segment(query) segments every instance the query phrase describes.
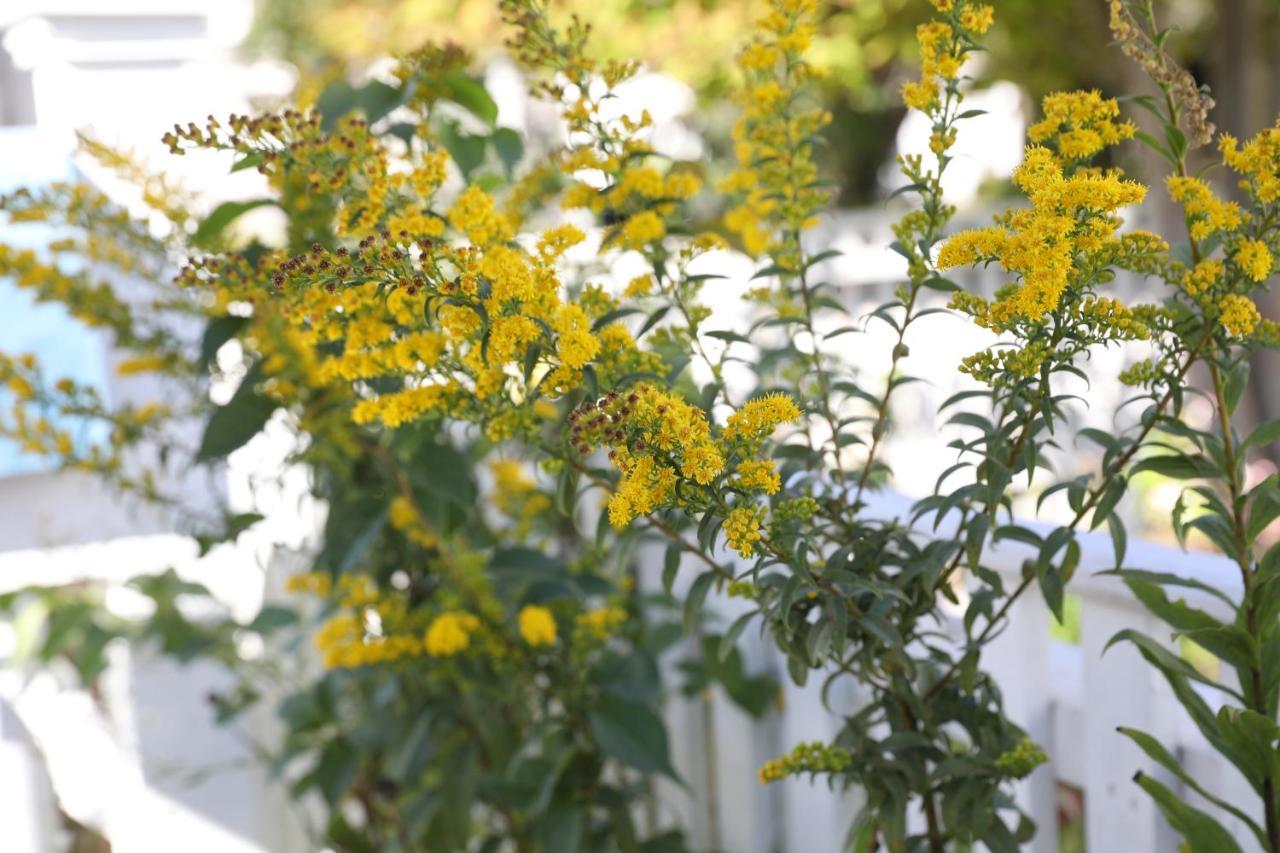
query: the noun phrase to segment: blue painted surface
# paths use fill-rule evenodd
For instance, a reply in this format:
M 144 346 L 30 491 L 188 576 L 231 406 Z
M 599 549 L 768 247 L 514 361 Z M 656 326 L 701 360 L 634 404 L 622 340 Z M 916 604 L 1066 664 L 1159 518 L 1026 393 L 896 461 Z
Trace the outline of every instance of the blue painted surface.
M 0 276 L 0 349 L 9 354 L 35 353 L 50 380 L 63 377 L 95 386 L 105 393 L 107 372 L 103 339 L 73 320 L 60 305 L 36 304 L 31 295 Z M 0 192 L 9 192 L 25 186 L 35 188 L 52 181 L 72 179 L 73 173 L 69 140 L 32 128 L 0 128 Z M 30 224 L 10 224 L 0 215 L 0 240 L 12 246 L 38 249 L 55 236 L 52 228 Z M 0 439 L 0 477 L 48 469 L 48 461 L 21 452 L 15 443 Z M 101 435 L 99 430 L 76 425 L 77 441 L 88 442 Z M 0 409 L 7 411 L 12 403 L 8 392 L 0 389 Z

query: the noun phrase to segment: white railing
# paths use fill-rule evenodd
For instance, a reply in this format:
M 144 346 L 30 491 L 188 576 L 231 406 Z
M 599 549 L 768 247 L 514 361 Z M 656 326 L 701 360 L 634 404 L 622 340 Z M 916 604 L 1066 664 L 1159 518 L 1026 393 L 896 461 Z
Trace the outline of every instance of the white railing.
M 1206 788 L 1248 812 L 1257 795 L 1233 767 L 1209 748 L 1162 678 L 1129 644 L 1118 644 L 1102 654 L 1107 642 L 1122 628 L 1136 629 L 1160 641 L 1170 641 L 1170 631 L 1147 613 L 1116 576 L 1099 574 L 1115 564 L 1110 539 L 1101 534 L 1082 534 L 1082 561 L 1067 591 L 1081 598 L 1080 643 L 1074 646 L 1051 638 L 1049 611 L 1034 588 L 1010 609 L 1008 625 L 984 654 L 983 665 L 1001 686 L 1007 711 L 1049 755 L 1051 760 L 1016 787 L 1017 802 L 1037 821 L 1038 833 L 1026 849 L 1040 853 L 1059 851 L 1057 807 L 1060 783 L 1083 792 L 1085 849 L 1100 852 L 1152 853 L 1177 849 L 1177 838 L 1146 794 L 1132 780 L 1137 771 L 1148 772 L 1189 802 L 1214 812 L 1116 730 L 1120 725 L 1144 730 L 1158 737 Z M 760 721 L 752 720 L 717 690 L 707 697 L 671 700 L 667 713 L 675 765 L 688 787 L 662 785 L 660 815 L 689 827 L 693 846 L 745 853 L 839 851 L 860 804 L 855 792 L 831 792 L 825 783 L 791 779 L 763 787 L 756 780 L 757 767 L 801 741 L 832 739 L 841 722 L 821 701 L 822 678 L 816 673 L 803 688 L 789 682 L 781 656 L 750 630 L 743 636 L 749 665 L 772 674 L 782 684 L 780 710 Z M 1168 572 L 1201 581 L 1234 597 L 1240 594 L 1239 571 L 1224 558 L 1131 541 L 1125 566 Z M 988 552 L 984 561 L 1016 585 L 1031 548 L 1006 541 Z M 910 503 L 897 495 L 874 497 L 872 512 L 900 515 Z M 1258 849 L 1252 834 L 1238 821 L 1216 814 L 1247 852 Z M 833 709 L 855 707 L 857 691 L 846 683 L 827 695 Z M 1197 607 L 1223 617 L 1222 601 L 1189 589 L 1184 596 Z M 720 598 L 714 602 L 728 626 L 742 603 Z M 1205 689 L 1201 695 L 1215 708 L 1217 692 Z M 691 562 L 681 572 L 695 577 L 699 567 Z

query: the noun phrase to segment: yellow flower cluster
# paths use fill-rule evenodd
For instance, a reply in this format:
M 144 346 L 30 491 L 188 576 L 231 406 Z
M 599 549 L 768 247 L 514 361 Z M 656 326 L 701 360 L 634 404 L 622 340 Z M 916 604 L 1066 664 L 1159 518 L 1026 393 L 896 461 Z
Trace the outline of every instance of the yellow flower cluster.
M 666 233 L 666 226 L 662 219 L 653 210 L 645 210 L 627 219 L 622 229 L 622 245 L 627 248 L 641 250 L 650 244 L 658 242 Z
M 723 452 L 713 438 L 705 414 L 676 395 L 649 385 L 641 385 L 624 395 L 612 394 L 576 409 L 571 415 L 570 443 L 584 454 L 596 445 L 609 446 L 611 459 L 623 475 L 609 503 L 609 516 L 615 527 L 621 528 L 640 515 L 646 515 L 667 501 L 680 477 L 701 486 L 707 486 L 723 472 L 725 465 Z
M 903 85 L 902 94 L 904 102 L 909 108 L 932 114 L 940 105 L 939 86 L 953 91 L 960 69 L 967 57 L 972 45 L 971 38 L 986 32 L 994 22 L 994 11 L 990 5 L 957 0 L 944 3 L 934 3 L 936 10 L 949 18 L 945 21 L 934 21 L 919 25 L 916 32 L 921 61 L 921 77 L 919 81 L 910 81 Z M 951 143 L 943 141 L 937 148 L 945 150 Z
M 1066 175 L 1062 164 L 1048 148 L 1037 146 L 1028 149 L 1023 162 L 1015 172 L 1014 183 L 1027 194 L 1032 206 L 1004 213 L 995 227 L 960 232 L 947 241 L 939 254 L 938 265 L 942 269 L 998 259 L 1004 269 L 1021 277 L 1020 286 L 991 306 L 988 322 L 998 329 L 1019 318 L 1035 320 L 1056 309 L 1077 270 L 1096 267 L 1123 250 L 1115 233 L 1120 223 L 1117 210 L 1144 200 L 1146 188 L 1113 172 L 1103 173 L 1082 169 Z
M 517 618 L 520 635 L 530 647 L 540 647 L 554 645 L 557 638 L 557 626 L 551 611 L 544 607 L 536 605 L 527 605 L 520 610 Z
M 466 235 L 476 246 L 487 247 L 497 243 L 507 243 L 513 238 L 513 228 L 506 215 L 497 210 L 492 197 L 477 186 L 472 185 L 463 190 L 455 200 L 448 214 L 451 224 Z
M 769 495 L 776 494 L 781 487 L 781 480 L 774 461 L 770 460 L 748 459 L 740 463 L 736 469 L 737 477 L 734 484 L 746 490 L 759 491 Z
M 391 501 L 388 520 L 392 527 L 404 535 L 407 539 L 424 548 L 430 549 L 435 548 L 438 544 L 437 538 L 427 526 L 424 521 L 421 514 L 409 499 L 403 495 L 397 495 Z
M 168 407 L 153 403 L 140 405 L 126 404 L 114 409 L 109 407 L 95 388 L 63 377 L 50 385 L 37 359 L 30 353 L 13 356 L 0 352 L 0 388 L 8 391 L 12 397 L 8 413 L 0 412 L 0 437 L 13 441 L 21 452 L 54 459 L 65 468 L 93 473 L 107 478 L 117 487 L 138 492 L 149 499 L 158 498 L 155 479 L 147 470 L 140 476 L 130 475 L 124 464 L 124 452 L 146 435 L 150 438 L 150 429 L 171 414 Z M 111 427 L 101 441 L 76 440 L 73 430 L 90 421 Z
M 1193 297 L 1207 295 L 1211 289 L 1223 279 L 1225 270 L 1223 263 L 1216 259 L 1210 258 L 1202 260 L 1184 274 L 1182 281 L 1182 286 L 1186 293 Z
M 1173 175 L 1166 178 L 1166 185 L 1173 200 L 1181 204 L 1190 223 L 1190 233 L 1193 240 L 1203 240 L 1216 233 L 1233 231 L 1242 223 L 1244 215 L 1238 203 L 1224 201 L 1218 198 L 1204 181 L 1198 178 Z
M 426 648 L 419 634 L 404 630 L 409 621 L 406 604 L 400 596 L 384 596 L 370 576 L 355 574 L 341 575 L 335 583 L 330 575 L 320 572 L 292 574 L 286 581 L 286 590 L 295 593 L 305 593 L 330 600 L 343 610 L 328 619 L 315 634 L 314 642 L 326 668 L 348 668 L 390 662 L 422 654 Z
M 1221 325 L 1232 335 L 1241 339 L 1251 335 L 1257 327 L 1261 318 L 1257 307 L 1253 301 L 1245 296 L 1237 294 L 1226 294 L 1218 303 Z
M 759 771 L 759 779 L 762 784 L 777 781 L 792 775 L 825 773 L 837 774 L 845 770 L 853 760 L 849 751 L 835 746 L 815 741 L 800 743 L 788 753 L 765 763 Z
M 518 2 L 502 3 L 507 20 L 518 28 L 513 44 L 522 62 L 540 72 L 553 72 L 550 78 L 537 82 L 538 88 L 561 106 L 570 131 L 571 148 L 558 159 L 559 170 L 574 181 L 562 198 L 564 208 L 586 208 L 612 224 L 603 243 L 644 252 L 659 252 L 670 220 L 676 216 L 679 202 L 697 194 L 701 183 L 690 171 L 673 168 L 664 174 L 653 166 L 653 147 L 640 136 L 653 125 L 647 110 L 636 116 L 606 117 L 603 105 L 615 98 L 614 89 L 637 73 L 637 63 L 608 60 L 601 69 L 585 52 L 587 28 L 576 20 L 564 33 L 555 30 L 538 11 Z
M 470 645 L 472 636 L 477 630 L 480 624 L 477 617 L 469 613 L 458 611 L 447 611 L 435 617 L 428 627 L 425 637 L 425 652 L 432 657 L 450 657 L 466 650 Z
M 627 617 L 626 611 L 618 607 L 609 606 L 588 610 L 577 617 L 576 623 L 585 635 L 595 640 L 603 640 L 615 634 L 625 622 Z
M 1240 186 L 1253 198 L 1263 204 L 1270 204 L 1280 199 L 1280 122 L 1277 126 L 1263 130 L 1241 147 L 1236 139 L 1227 133 L 1220 136 L 1219 147 L 1225 163 L 1242 176 Z
M 769 437 L 779 425 L 798 419 L 801 413 L 792 399 L 785 394 L 773 393 L 749 401 L 728 417 L 723 435 L 726 441 L 737 441 L 752 447 L 758 447 L 763 440 Z
M 745 558 L 755 555 L 756 545 L 762 539 L 761 526 L 764 513 L 764 508 L 753 505 L 741 505 L 731 510 L 725 518 L 723 529 L 728 545 Z
M 1063 161 L 1068 163 L 1089 159 L 1107 148 L 1132 137 L 1137 129 L 1130 121 L 1116 122 L 1120 112 L 1118 102 L 1114 99 L 1103 98 L 1098 90 L 1053 93 L 1045 97 L 1042 103 L 1044 117 L 1028 129 L 1028 136 L 1034 143 L 1051 146 Z
M 408 657 L 421 655 L 424 645 L 418 637 L 410 635 L 376 636 L 368 633 L 358 616 L 344 613 L 333 616 L 317 632 L 315 642 L 326 668 L 352 668 L 367 665 L 385 663 Z
M 321 572 L 294 573 L 286 579 L 285 590 L 292 593 L 304 593 L 323 598 L 328 598 L 332 592 L 332 578 L 329 574 Z
M 1251 281 L 1260 282 L 1264 280 L 1270 275 L 1273 265 L 1273 258 L 1270 250 L 1266 243 L 1255 239 L 1243 239 L 1236 244 L 1234 258 L 1236 264 Z
M 738 96 L 744 110 L 732 131 L 738 167 L 721 184 L 721 189 L 738 197 L 738 202 L 725 214 L 724 226 L 739 237 L 747 253 L 756 256 L 770 252 L 778 263 L 793 269 L 795 246 L 785 247 L 778 243 L 781 231 L 793 236 L 815 222 L 815 212 L 826 200 L 826 194 L 816 188 L 817 170 L 812 158 L 812 141 L 816 133 L 831 120 L 826 110 L 802 107 L 793 95 L 808 81 L 820 75 L 804 58 L 814 30 L 812 21 L 816 0 L 770 0 L 768 14 L 758 22 L 756 33 L 738 59 L 746 83 Z

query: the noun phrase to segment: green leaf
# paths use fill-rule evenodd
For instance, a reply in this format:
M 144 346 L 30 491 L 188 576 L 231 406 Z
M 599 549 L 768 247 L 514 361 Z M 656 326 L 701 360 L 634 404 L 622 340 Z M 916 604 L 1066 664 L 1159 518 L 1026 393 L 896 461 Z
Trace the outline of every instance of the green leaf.
M 585 814 L 580 806 L 564 802 L 555 802 L 547 811 L 540 822 L 538 835 L 539 841 L 539 849 L 547 851 L 564 851 L 564 853 L 575 853 L 581 848 L 584 835 Z
M 1117 568 L 1122 567 L 1127 551 L 1127 533 L 1124 523 L 1117 514 L 1113 513 L 1107 519 L 1109 535 L 1112 543 L 1114 560 Z
M 327 744 L 313 773 L 315 784 L 319 787 L 327 802 L 332 806 L 339 802 L 353 783 L 357 774 L 359 757 L 358 752 L 342 740 L 333 740 Z
M 1142 131 L 1137 131 L 1134 135 L 1137 139 L 1160 155 L 1167 162 L 1174 166 L 1178 166 L 1179 162 L 1162 143 L 1150 135 Z
M 246 628 L 257 633 L 270 633 L 298 622 L 298 614 L 288 607 L 269 605 L 263 607 Z
M 1132 629 L 1123 629 L 1111 638 L 1104 648 L 1104 652 L 1118 642 L 1129 642 L 1135 645 L 1143 656 L 1165 676 L 1180 699 L 1185 695 L 1191 704 L 1183 703 L 1196 723 L 1216 730 L 1216 724 L 1206 702 L 1184 682 L 1194 681 L 1223 691 L 1240 698 L 1238 694 L 1226 686 L 1207 678 L 1188 663 L 1148 636 Z
M 498 114 L 498 106 L 489 94 L 481 81 L 462 72 L 455 72 L 445 79 L 445 98 L 462 107 L 492 127 L 496 122 Z
M 230 223 L 249 211 L 263 206 L 278 204 L 274 199 L 261 198 L 247 201 L 231 201 L 220 204 L 200 223 L 190 240 L 198 247 L 208 249 L 216 247 L 216 240 Z
M 258 152 L 247 154 L 235 162 L 230 169 L 230 173 L 235 173 L 250 168 L 255 168 L 264 162 L 263 154 Z
M 756 610 L 752 610 L 737 618 L 728 631 L 721 637 L 716 656 L 720 662 L 724 662 L 736 649 L 736 645 L 740 636 L 753 619 L 760 613 Z
M 1111 516 L 1113 510 L 1118 502 L 1125 493 L 1128 485 L 1127 478 L 1121 474 L 1116 476 L 1106 488 L 1094 509 L 1091 524 L 1091 529 L 1096 529 L 1100 524 Z
M 478 493 L 472 465 L 468 457 L 451 445 L 427 441 L 415 450 L 409 464 L 408 474 L 415 490 L 431 496 L 440 501 L 467 508 L 473 510 Z
M 224 457 L 245 444 L 262 430 L 278 406 L 275 401 L 256 391 L 254 378 L 248 375 L 227 404 L 214 409 L 206 424 L 200 447 L 196 457 L 196 462 L 206 462 Z
M 1142 569 L 1123 568 L 1097 573 L 1102 575 L 1115 574 L 1127 581 L 1131 579 L 1137 581 L 1164 586 L 1180 586 L 1196 589 L 1216 597 L 1221 600 L 1230 607 L 1235 608 L 1236 604 L 1224 593 L 1217 588 L 1196 580 L 1169 573 L 1156 572 Z
M 1266 837 L 1260 826 L 1244 812 L 1209 792 L 1184 770 L 1174 755 L 1152 736 L 1139 730 L 1119 726 L 1118 731 L 1133 740 L 1148 756 L 1171 772 L 1181 782 L 1218 807 L 1230 813 L 1250 827 L 1261 843 L 1264 849 L 1267 845 Z
M 354 111 L 360 111 L 370 124 L 377 123 L 403 102 L 403 90 L 378 81 L 372 81 L 358 88 L 351 87 L 346 81 L 340 80 L 327 85 L 316 100 L 316 108 L 321 115 L 321 129 L 326 132 L 332 131 L 341 119 Z
M 678 542 L 672 542 L 667 545 L 664 555 L 664 563 L 662 577 L 663 588 L 667 595 L 671 595 L 674 581 L 679 568 L 682 548 Z
M 490 136 L 490 141 L 499 160 L 503 164 L 505 172 L 508 178 L 513 177 L 515 170 L 523 155 L 524 148 L 522 139 L 518 132 L 509 128 L 499 128 Z
M 1248 383 L 1250 367 L 1248 360 L 1242 360 L 1224 376 L 1224 401 L 1228 416 L 1233 415 L 1238 407 Z
M 416 780 L 428 760 L 431 749 L 430 727 L 431 717 L 426 713 L 420 712 L 407 734 L 400 739 L 386 760 L 384 766 L 391 779 L 401 784 L 411 784 Z
M 439 136 L 441 143 L 464 176 L 469 178 L 472 172 L 484 162 L 486 150 L 487 137 L 464 133 L 456 123 L 445 122 L 439 130 Z
M 1151 471 L 1175 479 L 1190 479 L 1206 476 L 1212 472 L 1207 472 L 1202 464 L 1195 458 L 1182 454 L 1167 454 L 1143 458 L 1131 468 L 1130 473 L 1134 474 L 1146 471 Z
M 1193 853 L 1240 853 L 1241 849 L 1228 832 L 1209 815 L 1189 805 L 1163 785 L 1145 774 L 1139 772 L 1135 777 L 1135 782 L 1150 794 L 1165 817 L 1184 839 Z
M 1251 491 L 1251 496 L 1246 534 L 1249 542 L 1253 542 L 1280 514 L 1280 476 L 1272 474 Z
M 667 734 L 662 720 L 648 707 L 606 694 L 588 714 L 589 728 L 596 743 L 604 752 L 624 765 L 645 773 L 662 773 L 674 779 L 678 778 L 670 762 Z
M 373 496 L 361 497 L 331 499 L 326 520 L 323 549 L 316 559 L 318 568 L 336 574 L 350 570 L 361 560 L 384 530 L 388 519 L 389 509 L 385 500 Z
M 1225 625 L 1204 611 L 1190 606 L 1184 599 L 1171 600 L 1160 586 L 1130 577 L 1125 578 L 1125 582 L 1145 607 L 1181 634 L 1189 636 L 1211 653 L 1238 668 L 1248 669 L 1253 662 L 1252 641 L 1246 632 L 1239 628 Z
M 696 628 L 700 620 L 703 606 L 709 590 L 716 577 L 715 573 L 709 570 L 694 580 L 686 596 L 684 607 L 684 630 L 688 633 L 692 633 Z
M 212 318 L 207 325 L 201 341 L 200 368 L 205 371 L 213 363 L 217 352 L 224 345 L 238 334 L 248 322 L 248 318 L 231 315 Z
M 749 343 L 750 339 L 739 333 L 728 330 L 714 330 L 699 333 L 705 336 L 715 338 L 729 343 L 734 342 Z
M 1254 446 L 1267 446 L 1280 440 L 1280 419 L 1262 423 L 1255 427 L 1241 444 L 1242 451 Z

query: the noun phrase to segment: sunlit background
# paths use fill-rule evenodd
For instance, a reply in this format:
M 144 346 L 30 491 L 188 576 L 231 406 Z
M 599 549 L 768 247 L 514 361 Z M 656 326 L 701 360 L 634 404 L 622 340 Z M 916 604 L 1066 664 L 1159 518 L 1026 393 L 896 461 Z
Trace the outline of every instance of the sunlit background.
M 499 123 L 547 143 L 561 133 L 553 110 L 530 99 L 520 73 L 502 52 L 497 4 L 472 0 L 0 0 L 0 191 L 73 177 L 94 181 L 123 204 L 137 206 L 137 190 L 107 177 L 75 154 L 77 132 L 137 153 L 143 161 L 200 194 L 205 206 L 254 195 L 259 178 L 249 170 L 229 177 L 222 159 L 169 156 L 158 139 L 172 124 L 311 101 L 334 79 L 358 83 L 388 74 L 390 56 L 429 40 L 458 42 L 471 49 L 499 106 Z M 238 730 L 216 728 L 204 697 L 222 677 L 212 665 L 184 668 L 121 649 L 100 692 L 68 690 L 56 672 L 33 675 L 18 665 L 0 666 L 0 849 L 22 851 L 174 850 L 213 851 L 305 849 L 304 815 L 288 810 L 286 797 L 252 762 L 255 738 L 270 737 L 270 719 L 254 719 Z M 906 116 L 895 92 L 913 73 L 914 27 L 929 12 L 925 0 L 846 0 L 829 4 L 814 57 L 832 72 L 821 93 L 834 117 L 822 155 L 839 206 L 813 237 L 843 251 L 821 271 L 843 287 L 850 306 L 869 308 L 886 298 L 902 270 L 889 244 L 897 152 L 925 150 L 929 132 L 919 115 Z M 81 480 L 43 470 L 39 461 L 0 440 L 0 592 L 30 583 L 116 582 L 143 571 L 170 567 L 210 585 L 230 607 L 251 616 L 274 585 L 267 566 L 271 543 L 302 535 L 283 513 L 268 533 L 198 563 L 188 540 Z M 1003 201 L 1039 96 L 1061 88 L 1099 87 L 1113 94 L 1140 88 L 1138 74 L 1117 51 L 1108 51 L 1104 0 L 1002 0 L 989 51 L 974 68 L 973 108 L 987 111 L 962 132 L 946 187 L 963 220 L 981 220 Z M 728 146 L 733 53 L 745 36 L 754 4 L 740 0 L 567 0 L 552 5 L 557 16 L 577 12 L 595 26 L 595 46 L 607 55 L 644 57 L 648 70 L 625 88 L 622 110 L 648 109 L 656 120 L 655 147 L 675 159 L 697 161 Z M 1219 106 L 1218 126 L 1243 137 L 1270 123 L 1280 106 L 1280 3 L 1276 0 L 1171 0 L 1166 14 L 1180 26 L 1177 48 L 1193 71 L 1213 88 L 1245 94 Z M 939 315 L 922 322 L 916 369 L 930 384 L 905 403 L 889 455 L 899 490 L 925 494 L 951 455 L 936 439 L 935 403 L 959 383 L 954 364 L 985 344 L 983 334 L 960 320 Z M 116 377 L 105 341 L 87 333 L 55 306 L 40 306 L 0 279 L 0 342 L 5 350 L 35 352 L 53 372 L 97 385 L 111 400 L 148 392 Z M 719 328 L 733 328 L 746 315 L 736 300 L 753 271 L 744 257 L 725 251 L 704 262 L 732 275 L 714 299 Z M 242 488 L 273 466 L 270 447 L 252 447 L 233 458 L 229 484 L 207 488 Z M 1137 485 L 1143 500 L 1125 510 L 1136 524 L 1168 512 L 1176 493 L 1156 481 Z M 50 614 L 35 613 L 24 623 L 0 626 L 0 655 L 13 661 Z M 1079 787 L 1061 785 L 1062 849 L 1078 843 Z M 1257 383 L 1245 417 L 1280 417 L 1280 382 Z M 262 210 L 242 217 L 235 227 L 269 241 L 279 223 Z M 1141 177 L 1156 172 L 1133 145 L 1120 158 Z M 1091 365 L 1100 375 L 1118 372 L 1125 354 L 1115 351 Z M 852 359 L 890 349 L 864 340 L 849 344 Z M 34 246 L 49 237 L 29 229 L 3 239 Z M 124 590 L 108 603 L 125 611 L 133 604 Z M 1265 459 L 1249 476 L 1257 480 L 1276 468 Z M 1063 645 L 1072 644 L 1071 625 L 1055 628 Z M 1083 448 L 1072 464 L 1085 471 L 1092 463 Z M 633 274 L 622 265 L 610 275 L 620 285 Z M 1121 281 L 1116 286 L 1143 293 L 1142 281 Z M 993 276 L 970 284 L 989 289 L 1001 283 Z M 866 334 L 883 338 L 888 331 L 871 323 Z M 857 365 L 880 373 L 888 361 Z M 1280 317 L 1274 298 L 1262 313 Z M 1254 366 L 1279 377 L 1273 362 Z

